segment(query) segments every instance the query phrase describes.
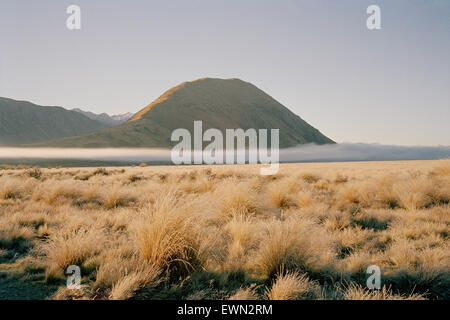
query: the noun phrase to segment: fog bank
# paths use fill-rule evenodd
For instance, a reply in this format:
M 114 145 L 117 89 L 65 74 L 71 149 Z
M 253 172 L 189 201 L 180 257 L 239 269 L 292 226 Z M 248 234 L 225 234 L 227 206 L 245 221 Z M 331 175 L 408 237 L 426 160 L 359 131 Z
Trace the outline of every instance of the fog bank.
M 341 143 L 333 145 L 317 145 L 311 144 L 280 150 L 280 162 L 303 162 L 326 161 L 367 161 L 400 160 L 432 160 L 437 159 L 450 158 L 450 146 L 396 146 L 394 145 Z M 166 149 L 136 149 L 114 148 L 89 149 L 69 148 L 0 148 L 0 159 L 47 159 L 117 161 L 130 162 L 170 162 L 171 151 Z

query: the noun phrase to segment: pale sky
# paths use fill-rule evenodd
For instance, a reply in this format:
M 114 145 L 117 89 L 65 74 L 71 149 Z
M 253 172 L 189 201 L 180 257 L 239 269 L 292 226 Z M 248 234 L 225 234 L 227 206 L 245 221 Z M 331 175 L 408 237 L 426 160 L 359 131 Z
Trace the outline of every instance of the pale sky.
M 138 0 L 123 1 L 91 0 L 50 1 L 0 0 L 0 96 L 29 101 L 43 105 L 56 105 L 112 114 L 128 111 L 136 112 L 170 88 L 182 82 L 204 77 L 237 78 L 253 83 L 336 142 L 357 142 L 408 145 L 450 145 L 450 1 L 444 0 L 360 0 L 325 1 L 275 0 Z M 80 5 L 82 29 L 70 31 L 66 27 L 66 8 L 72 4 Z M 368 30 L 366 26 L 367 8 L 371 3 L 381 7 L 381 30 Z

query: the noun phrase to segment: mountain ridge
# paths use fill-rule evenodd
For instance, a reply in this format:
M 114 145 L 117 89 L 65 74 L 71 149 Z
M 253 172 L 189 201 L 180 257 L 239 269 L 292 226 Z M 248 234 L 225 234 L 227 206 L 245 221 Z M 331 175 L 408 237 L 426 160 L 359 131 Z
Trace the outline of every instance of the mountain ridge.
M 109 114 L 105 113 L 98 114 L 90 111 L 83 110 L 79 108 L 73 108 L 75 109 L 70 109 L 72 110 L 80 113 L 86 116 L 91 119 L 101 122 L 108 126 L 115 126 L 123 123 L 129 120 L 133 115 L 133 114 L 129 112 L 125 112 L 120 114 L 112 115 L 110 116 Z
M 63 137 L 76 136 L 97 131 L 106 127 L 104 124 L 89 118 L 80 113 L 57 106 L 42 106 L 26 101 L 0 97 L 0 146 L 19 146 L 42 142 Z
M 204 130 L 215 128 L 223 132 L 227 129 L 280 129 L 280 147 L 284 148 L 307 143 L 325 144 L 334 142 L 270 96 L 252 84 L 236 78 L 228 79 L 202 78 L 197 80 L 182 83 L 168 90 L 155 100 L 135 114 L 130 120 L 121 125 L 76 137 L 70 137 L 38 144 L 38 146 L 61 147 L 148 147 L 169 148 L 176 144 L 170 140 L 171 134 L 175 129 L 184 128 L 193 133 L 193 121 L 202 119 Z

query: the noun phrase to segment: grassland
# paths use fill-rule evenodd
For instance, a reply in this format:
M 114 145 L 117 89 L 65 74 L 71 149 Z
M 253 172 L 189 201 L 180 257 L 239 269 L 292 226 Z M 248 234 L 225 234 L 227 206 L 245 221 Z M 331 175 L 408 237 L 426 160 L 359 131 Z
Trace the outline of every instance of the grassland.
M 450 299 L 450 160 L 434 161 L 284 164 L 276 176 L 260 176 L 258 166 L 221 166 L 33 169 L 0 169 L 0 299 L 250 299 Z M 383 289 L 372 291 L 366 288 L 366 269 L 370 264 L 381 267 Z M 80 290 L 67 290 L 65 270 L 70 265 L 79 265 L 82 271 L 82 286 Z

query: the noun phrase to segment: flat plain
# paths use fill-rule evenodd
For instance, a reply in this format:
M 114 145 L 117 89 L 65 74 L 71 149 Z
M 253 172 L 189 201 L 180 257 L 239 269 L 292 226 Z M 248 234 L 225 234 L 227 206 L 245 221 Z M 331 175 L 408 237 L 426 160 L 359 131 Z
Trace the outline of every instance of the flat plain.
M 261 176 L 257 165 L 211 166 L 148 166 L 93 168 L 21 168 L 4 166 L 0 171 L 0 299 L 383 299 L 450 299 L 450 160 L 431 161 L 363 162 L 282 164 L 275 176 Z M 72 265 L 80 266 L 82 276 L 80 289 L 67 289 L 65 269 Z M 371 290 L 366 287 L 367 269 L 372 264 L 381 269 L 381 290 Z

